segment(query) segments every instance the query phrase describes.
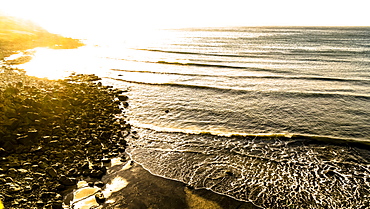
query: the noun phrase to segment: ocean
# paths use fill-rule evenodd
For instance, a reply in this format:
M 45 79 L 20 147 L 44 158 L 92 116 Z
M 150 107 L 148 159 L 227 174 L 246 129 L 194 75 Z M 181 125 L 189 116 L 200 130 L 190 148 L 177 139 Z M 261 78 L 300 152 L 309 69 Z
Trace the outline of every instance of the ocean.
M 370 27 L 231 27 L 227 28 L 195 28 L 154 31 L 133 36 L 117 35 L 99 40 L 85 40 L 86 46 L 72 50 L 57 50 L 38 48 L 26 53 L 33 58 L 30 62 L 17 66 L 26 70 L 31 75 L 54 78 L 68 76 L 71 72 L 84 73 L 94 73 L 103 78 L 104 83 L 128 91 L 130 107 L 126 112 L 127 118 L 139 135 L 128 139 L 130 145 L 127 151 L 130 156 L 153 174 L 184 182 L 196 188 L 205 188 L 244 201 L 248 201 L 265 208 L 370 208 Z

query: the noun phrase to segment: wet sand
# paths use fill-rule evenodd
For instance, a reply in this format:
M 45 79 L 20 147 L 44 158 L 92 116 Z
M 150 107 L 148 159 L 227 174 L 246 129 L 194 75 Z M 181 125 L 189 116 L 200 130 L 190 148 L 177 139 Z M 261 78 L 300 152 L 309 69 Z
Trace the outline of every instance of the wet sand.
M 103 188 L 95 190 L 91 187 L 84 187 L 86 194 L 91 194 L 78 199 L 85 199 L 82 201 L 73 203 L 75 208 L 89 208 L 92 206 L 98 206 L 94 194 L 101 193 L 106 197 L 105 203 L 98 208 L 116 209 L 120 208 L 137 209 L 151 208 L 156 209 L 187 209 L 185 208 L 194 209 L 258 209 L 251 203 L 239 201 L 229 197 L 217 194 L 211 191 L 204 189 L 196 190 L 188 187 L 183 183 L 153 175 L 138 164 L 130 161 L 125 164 L 115 165 L 108 170 L 108 174 L 101 179 L 106 184 Z

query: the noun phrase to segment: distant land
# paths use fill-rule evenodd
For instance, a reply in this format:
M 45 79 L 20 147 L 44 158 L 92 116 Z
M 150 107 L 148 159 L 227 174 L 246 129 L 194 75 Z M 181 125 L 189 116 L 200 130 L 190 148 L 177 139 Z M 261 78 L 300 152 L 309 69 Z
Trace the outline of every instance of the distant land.
M 45 47 L 61 49 L 66 49 L 77 48 L 84 45 L 83 43 L 76 39 L 64 37 L 60 35 L 50 33 L 46 30 L 40 26 L 30 21 L 14 17 L 9 16 L 5 16 L 0 13 L 0 60 L 1 60 L 10 55 L 18 52 L 18 51 L 30 49 L 38 47 Z

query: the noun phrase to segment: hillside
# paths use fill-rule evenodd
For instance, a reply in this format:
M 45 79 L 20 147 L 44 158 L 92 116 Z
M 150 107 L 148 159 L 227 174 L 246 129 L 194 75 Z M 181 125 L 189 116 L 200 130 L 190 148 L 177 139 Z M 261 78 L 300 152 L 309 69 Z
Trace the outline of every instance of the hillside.
M 30 21 L 20 19 L 14 17 L 4 16 L 0 14 L 0 60 L 20 50 L 31 49 L 37 47 L 64 48 L 62 49 L 71 48 L 76 48 L 83 45 L 79 40 L 68 38 L 55 34 L 51 34 L 46 30 L 34 23 Z

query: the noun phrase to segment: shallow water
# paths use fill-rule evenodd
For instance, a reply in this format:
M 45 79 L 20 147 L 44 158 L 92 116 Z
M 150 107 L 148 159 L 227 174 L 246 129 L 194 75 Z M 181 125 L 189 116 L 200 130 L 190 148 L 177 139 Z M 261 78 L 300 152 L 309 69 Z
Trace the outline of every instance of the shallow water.
M 370 169 L 370 158 L 369 151 L 355 147 L 335 145 L 308 139 L 273 137 L 244 137 L 238 136 L 224 137 L 207 134 L 185 134 L 179 133 L 157 132 L 147 129 L 138 130 L 141 137 L 130 141 L 132 145 L 128 152 L 132 155 L 133 159 L 156 174 L 183 181 L 197 188 L 206 188 L 219 193 L 225 194 L 238 199 L 251 201 L 260 206 L 268 208 L 354 208 L 369 207 Z

